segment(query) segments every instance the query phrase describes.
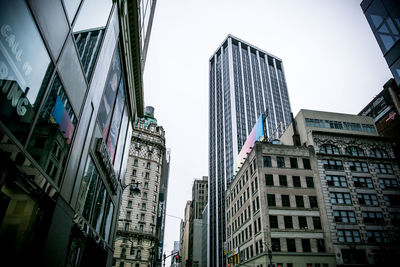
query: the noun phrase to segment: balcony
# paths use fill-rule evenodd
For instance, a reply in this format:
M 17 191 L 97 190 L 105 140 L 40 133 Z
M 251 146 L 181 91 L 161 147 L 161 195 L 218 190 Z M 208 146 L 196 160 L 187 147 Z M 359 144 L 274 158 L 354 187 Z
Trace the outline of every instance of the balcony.
M 143 230 L 128 228 L 130 229 L 125 229 L 125 227 L 123 227 L 119 226 L 117 229 L 117 233 L 122 235 L 135 236 L 144 236 L 151 237 L 156 239 L 157 238 L 156 231 L 153 232 L 148 230 Z

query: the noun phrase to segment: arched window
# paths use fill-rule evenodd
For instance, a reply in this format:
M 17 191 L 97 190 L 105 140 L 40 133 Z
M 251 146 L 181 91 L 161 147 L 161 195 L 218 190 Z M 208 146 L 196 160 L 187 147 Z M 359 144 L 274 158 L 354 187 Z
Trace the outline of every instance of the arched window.
M 348 146 L 350 147 L 346 147 L 346 153 L 350 155 L 357 156 L 365 156 L 363 149 L 359 148 L 361 147 L 353 146 Z
M 388 158 L 388 155 L 386 151 L 380 148 L 373 148 L 371 151 L 370 156 L 380 158 Z
M 325 144 L 320 147 L 320 153 L 332 154 L 336 154 L 336 155 L 340 154 L 339 148 L 333 145 L 329 144 Z

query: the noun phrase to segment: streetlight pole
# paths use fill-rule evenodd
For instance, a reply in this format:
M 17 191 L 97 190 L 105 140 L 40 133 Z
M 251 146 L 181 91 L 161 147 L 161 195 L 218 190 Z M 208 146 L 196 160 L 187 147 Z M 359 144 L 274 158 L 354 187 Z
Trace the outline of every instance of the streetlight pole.
M 270 267 L 274 266 L 272 264 L 272 253 L 271 249 L 268 249 L 268 257 L 270 262 L 269 267 Z
M 133 192 L 135 195 L 140 194 L 139 184 L 141 184 L 141 182 L 130 182 L 132 183 L 122 185 L 122 189 L 123 191 L 129 186 L 132 191 L 133 189 Z

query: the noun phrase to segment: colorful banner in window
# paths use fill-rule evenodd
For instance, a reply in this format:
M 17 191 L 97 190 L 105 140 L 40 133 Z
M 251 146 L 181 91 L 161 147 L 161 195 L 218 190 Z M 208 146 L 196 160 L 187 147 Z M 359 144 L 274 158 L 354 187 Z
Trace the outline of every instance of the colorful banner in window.
M 67 143 L 70 144 L 74 130 L 74 126 L 70 117 L 60 97 L 58 96 L 57 96 L 55 105 L 54 106 L 53 110 L 50 116 L 50 120 L 51 122 L 59 125 L 59 128 L 63 135 L 67 140 Z
M 264 119 L 262 114 L 261 114 L 252 130 L 246 140 L 239 154 L 238 154 L 235 166 L 235 170 L 238 171 L 247 157 L 247 155 L 252 149 L 256 141 L 262 141 L 265 139 L 264 130 Z

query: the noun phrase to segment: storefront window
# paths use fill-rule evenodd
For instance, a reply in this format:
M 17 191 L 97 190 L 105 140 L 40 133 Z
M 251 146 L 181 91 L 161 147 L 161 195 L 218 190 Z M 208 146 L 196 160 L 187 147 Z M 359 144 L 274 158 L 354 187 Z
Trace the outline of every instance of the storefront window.
M 72 139 L 77 121 L 74 113 L 58 76 L 57 74 L 52 81 L 49 93 L 40 112 L 38 122 L 37 122 L 28 146 L 28 150 L 33 157 L 40 165 L 55 183 L 59 185 L 67 156 L 70 148 Z
M 77 209 L 80 214 L 87 220 L 89 221 L 95 196 L 96 187 L 99 179 L 99 175 L 97 170 L 91 158 L 89 157 L 84 175 L 81 186 L 78 200 Z
M 25 2 L 21 0 L 9 1 L 0 0 L 0 77 L 0 118 L 9 128 L 12 133 L 23 143 L 25 142 L 30 130 L 33 120 L 38 109 L 45 90 L 54 68 L 50 60 L 49 56 Z

